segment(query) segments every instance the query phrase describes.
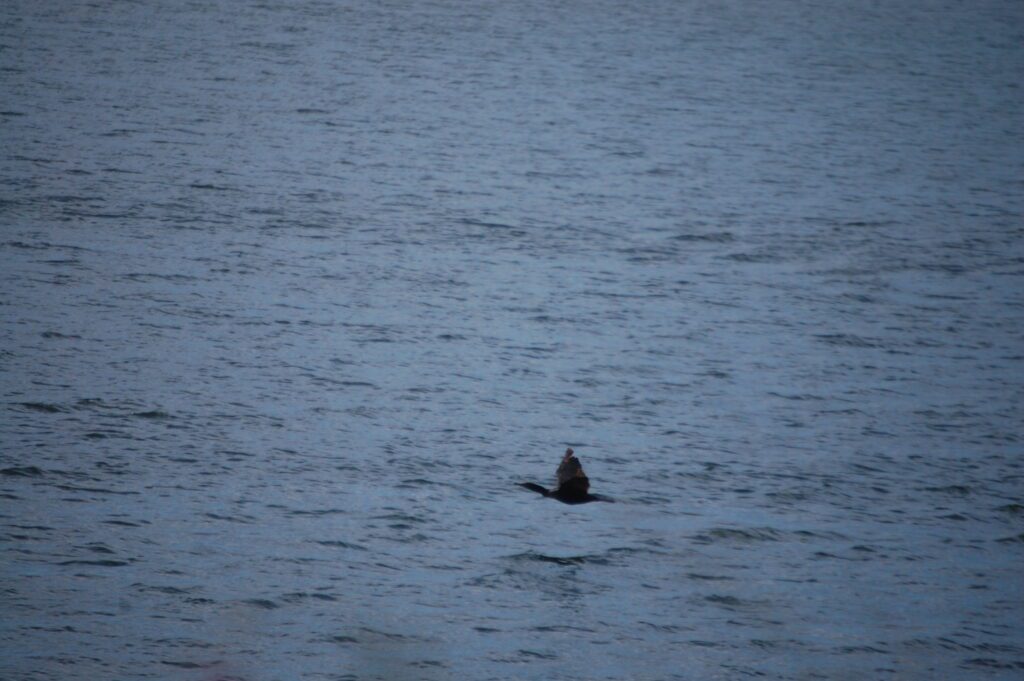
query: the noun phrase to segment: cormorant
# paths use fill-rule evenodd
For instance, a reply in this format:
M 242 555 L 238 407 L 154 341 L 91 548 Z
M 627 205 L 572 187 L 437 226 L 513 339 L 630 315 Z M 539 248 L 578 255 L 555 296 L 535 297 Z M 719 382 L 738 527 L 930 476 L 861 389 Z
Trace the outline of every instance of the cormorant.
M 523 487 L 567 504 L 579 504 L 597 501 L 613 502 L 612 499 L 598 495 L 589 494 L 589 481 L 583 470 L 581 463 L 571 448 L 567 449 L 557 471 L 557 489 L 549 490 L 540 485 L 533 483 L 518 483 Z

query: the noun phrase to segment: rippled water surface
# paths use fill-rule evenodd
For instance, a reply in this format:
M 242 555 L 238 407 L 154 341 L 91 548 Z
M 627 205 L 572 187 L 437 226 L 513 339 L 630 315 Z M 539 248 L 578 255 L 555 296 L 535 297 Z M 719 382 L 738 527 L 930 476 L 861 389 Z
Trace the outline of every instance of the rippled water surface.
M 1019 679 L 1024 672 L 1024 489 L 1021 432 L 1024 379 L 1024 144 L 1021 137 L 1024 10 L 1019 2 L 694 2 L 138 2 L 0 4 L 0 577 L 0 679 L 392 679 Z M 618 503 L 566 506 L 514 486 L 523 480 L 550 484 L 565 446 L 576 448 L 594 488 Z

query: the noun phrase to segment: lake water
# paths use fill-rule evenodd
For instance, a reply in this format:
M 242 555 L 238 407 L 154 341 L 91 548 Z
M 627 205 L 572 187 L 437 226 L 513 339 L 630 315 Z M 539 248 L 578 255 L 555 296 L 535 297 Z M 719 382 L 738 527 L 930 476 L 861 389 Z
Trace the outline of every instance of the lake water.
M 156 2 L 39 3 L 17 0 L 0 5 L 0 613 L 0 678 L 16 680 L 667 679 L 1019 679 L 1024 672 L 1024 139 L 1024 6 L 1019 2 L 662 1 Z M 516 487 L 522 480 L 551 484 L 563 449 L 574 446 L 603 504 L 566 506 Z

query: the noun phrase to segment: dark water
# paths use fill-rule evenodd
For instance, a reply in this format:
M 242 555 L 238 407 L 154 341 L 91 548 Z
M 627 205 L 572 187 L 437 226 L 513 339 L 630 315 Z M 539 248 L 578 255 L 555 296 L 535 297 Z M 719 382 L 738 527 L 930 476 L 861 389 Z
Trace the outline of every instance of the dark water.
M 0 29 L 0 469 L 0 679 L 60 679 L 1019 679 L 1024 672 L 1024 488 L 1021 433 L 1024 374 L 1024 91 L 1024 5 L 1018 2 L 394 2 L 159 3 L 2 3 Z M 549 483 L 565 445 L 575 446 L 597 491 L 619 503 L 566 507 L 513 486 L 524 479 Z

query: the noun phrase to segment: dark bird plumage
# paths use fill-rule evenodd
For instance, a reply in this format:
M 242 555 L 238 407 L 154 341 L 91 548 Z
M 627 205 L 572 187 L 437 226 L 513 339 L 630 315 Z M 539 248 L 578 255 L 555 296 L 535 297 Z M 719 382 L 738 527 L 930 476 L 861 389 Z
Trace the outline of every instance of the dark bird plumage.
M 533 483 L 519 483 L 522 487 L 541 494 L 546 497 L 552 498 L 567 504 L 579 504 L 597 501 L 613 502 L 612 499 L 598 495 L 589 494 L 589 480 L 585 474 L 581 464 L 571 448 L 568 448 L 557 470 L 557 485 L 555 489 L 549 490 L 540 485 Z

